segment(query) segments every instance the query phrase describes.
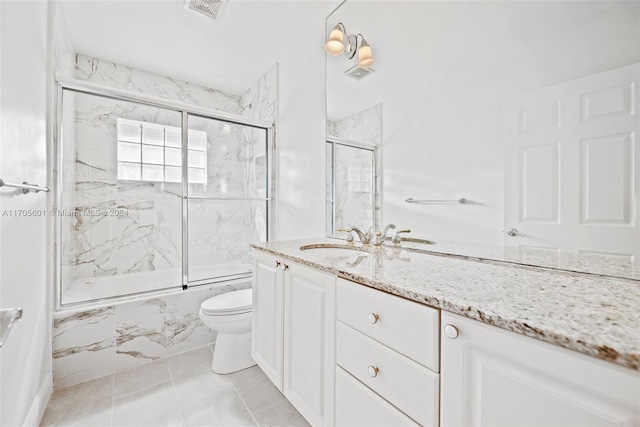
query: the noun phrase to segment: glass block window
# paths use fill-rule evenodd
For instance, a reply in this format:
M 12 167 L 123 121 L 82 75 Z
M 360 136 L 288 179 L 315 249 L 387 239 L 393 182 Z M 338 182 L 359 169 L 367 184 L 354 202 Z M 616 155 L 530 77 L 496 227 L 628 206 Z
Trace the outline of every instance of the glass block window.
M 181 149 L 181 128 L 119 118 L 117 118 L 117 174 L 119 180 L 127 180 L 181 183 L 182 154 Z M 188 130 L 188 174 L 190 183 L 207 184 L 207 135 L 205 131 Z

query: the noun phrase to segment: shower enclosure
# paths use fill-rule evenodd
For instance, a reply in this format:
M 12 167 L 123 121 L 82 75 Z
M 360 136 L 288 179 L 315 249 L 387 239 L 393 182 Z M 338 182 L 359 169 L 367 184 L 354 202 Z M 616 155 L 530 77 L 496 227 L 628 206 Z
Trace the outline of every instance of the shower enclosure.
M 270 152 L 273 124 L 265 122 L 161 99 L 129 94 L 120 90 L 100 88 L 74 81 L 62 82 L 59 90 L 57 162 L 56 227 L 58 281 L 57 306 L 61 307 L 155 291 L 249 278 L 251 274 L 250 243 L 269 239 L 272 175 Z
M 337 230 L 342 228 L 351 227 L 366 228 L 372 225 L 376 230 L 379 226 L 376 213 L 376 194 L 377 190 L 376 173 L 376 146 L 365 143 L 345 140 L 333 137 L 328 137 L 326 143 L 326 178 L 326 232 L 329 237 L 343 237 L 344 233 Z

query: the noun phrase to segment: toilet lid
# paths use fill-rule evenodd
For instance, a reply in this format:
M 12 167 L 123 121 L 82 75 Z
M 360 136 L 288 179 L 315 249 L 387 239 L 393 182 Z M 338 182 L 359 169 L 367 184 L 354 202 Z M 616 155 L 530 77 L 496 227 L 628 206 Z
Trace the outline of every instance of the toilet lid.
M 228 292 L 208 299 L 201 304 L 201 312 L 205 314 L 215 315 L 237 313 L 243 313 L 251 311 L 252 307 L 252 289 L 245 289 L 243 290 Z

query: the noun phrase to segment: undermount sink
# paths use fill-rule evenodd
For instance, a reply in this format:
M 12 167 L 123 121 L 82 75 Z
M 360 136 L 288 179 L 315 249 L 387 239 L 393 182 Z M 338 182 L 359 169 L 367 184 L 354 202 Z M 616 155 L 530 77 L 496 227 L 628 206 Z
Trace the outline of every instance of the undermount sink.
M 323 256 L 338 257 L 369 256 L 370 254 L 355 247 L 332 245 L 316 246 L 318 245 L 305 245 L 300 247 L 300 250 Z

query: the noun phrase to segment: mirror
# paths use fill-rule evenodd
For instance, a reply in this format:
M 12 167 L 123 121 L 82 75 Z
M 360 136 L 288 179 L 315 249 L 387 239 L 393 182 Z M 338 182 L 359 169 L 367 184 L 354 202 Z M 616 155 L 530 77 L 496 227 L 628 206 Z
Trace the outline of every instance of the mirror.
M 637 139 L 640 129 L 638 114 L 640 75 L 640 2 L 595 1 L 517 2 L 506 1 L 480 2 L 397 1 L 391 2 L 347 0 L 326 18 L 326 37 L 341 22 L 347 35 L 356 35 L 354 57 L 327 55 L 327 118 L 330 123 L 379 105 L 382 131 L 379 149 L 380 216 L 402 228 L 412 228 L 411 236 L 436 242 L 428 250 L 454 254 L 640 280 L 640 235 L 639 226 L 640 152 Z M 376 63 L 363 69 L 357 67 L 362 39 L 366 39 Z
M 377 151 L 382 138 L 381 119 L 382 105 L 377 105 L 344 117 L 327 120 L 326 169 L 326 216 L 327 236 L 337 237 L 345 234 L 340 229 L 351 227 L 358 227 L 364 230 L 371 226 L 377 230 L 380 225 L 380 193 L 378 183 L 380 172 Z

